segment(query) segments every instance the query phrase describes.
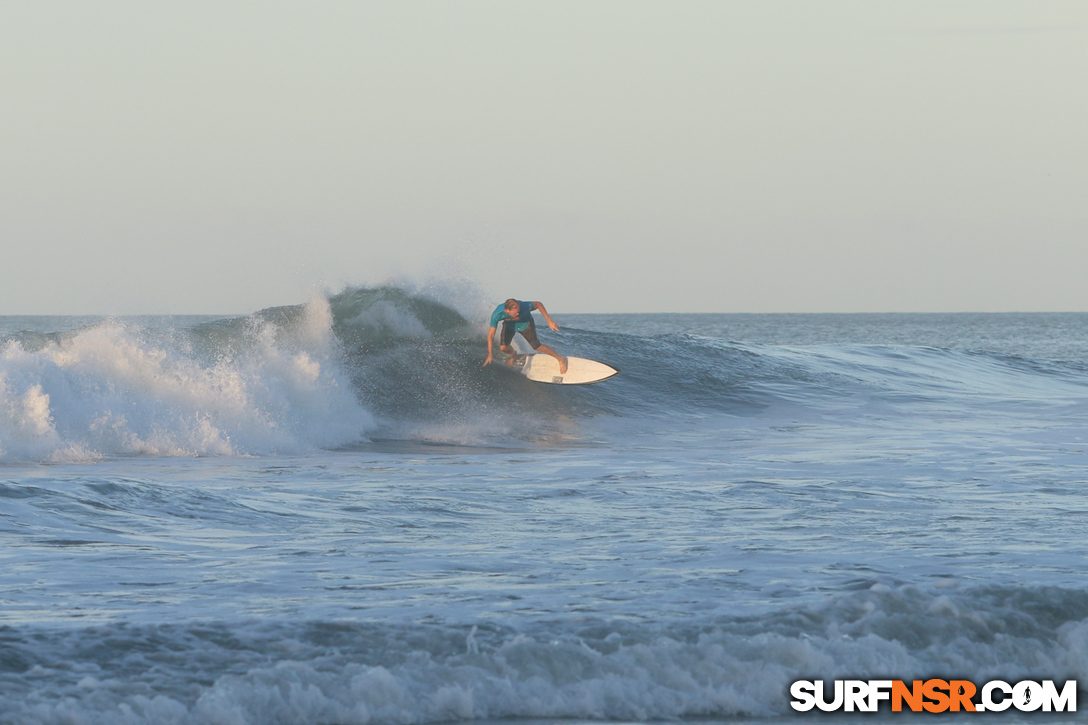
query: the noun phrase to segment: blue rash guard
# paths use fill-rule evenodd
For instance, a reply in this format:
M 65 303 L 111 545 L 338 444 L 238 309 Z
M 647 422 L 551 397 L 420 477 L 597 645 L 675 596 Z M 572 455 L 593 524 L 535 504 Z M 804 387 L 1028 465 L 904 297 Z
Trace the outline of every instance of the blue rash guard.
M 505 303 L 501 304 L 493 311 L 490 321 L 490 327 L 494 328 L 498 328 L 498 323 L 502 321 L 511 320 L 515 330 L 519 332 L 525 331 L 533 322 L 531 313 L 535 308 L 534 302 L 519 301 L 519 313 L 517 317 L 512 317 L 505 312 Z

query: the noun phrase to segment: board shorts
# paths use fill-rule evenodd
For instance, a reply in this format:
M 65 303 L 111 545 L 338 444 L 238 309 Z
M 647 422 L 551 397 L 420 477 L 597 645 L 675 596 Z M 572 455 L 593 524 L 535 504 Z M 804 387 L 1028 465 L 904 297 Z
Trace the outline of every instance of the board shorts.
M 520 333 L 535 351 L 541 344 L 536 333 L 535 322 L 530 321 L 527 327 Z M 517 332 L 513 320 L 507 320 L 503 322 L 502 338 L 501 336 L 502 345 L 509 346 L 514 336 Z

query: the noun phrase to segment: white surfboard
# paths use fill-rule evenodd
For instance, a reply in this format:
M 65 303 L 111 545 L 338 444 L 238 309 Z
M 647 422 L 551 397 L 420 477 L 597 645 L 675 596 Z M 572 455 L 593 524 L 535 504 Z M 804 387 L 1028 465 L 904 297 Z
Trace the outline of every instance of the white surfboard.
M 596 383 L 606 380 L 618 374 L 620 371 L 606 364 L 591 360 L 574 357 L 567 357 L 568 367 L 564 374 L 560 374 L 558 361 L 550 355 L 539 353 L 538 354 L 518 355 L 511 361 L 511 367 L 520 372 L 531 380 L 544 383 L 572 385 Z

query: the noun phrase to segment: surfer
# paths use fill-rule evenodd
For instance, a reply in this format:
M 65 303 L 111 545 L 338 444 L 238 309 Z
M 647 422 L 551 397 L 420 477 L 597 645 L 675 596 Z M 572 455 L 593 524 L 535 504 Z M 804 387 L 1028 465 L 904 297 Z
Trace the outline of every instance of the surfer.
M 543 315 L 551 330 L 558 331 L 560 327 L 550 316 L 540 301 L 525 302 L 511 298 L 496 307 L 491 316 L 487 340 L 488 348 L 488 355 L 483 365 L 486 366 L 493 361 L 493 343 L 498 323 L 503 322 L 503 331 L 500 342 L 500 350 L 510 356 L 516 355 L 511 343 L 515 333 L 520 333 L 533 349 L 551 356 L 558 361 L 561 375 L 567 372 L 567 360 L 550 347 L 541 343 L 537 337 L 535 325 L 531 313 L 534 309 Z

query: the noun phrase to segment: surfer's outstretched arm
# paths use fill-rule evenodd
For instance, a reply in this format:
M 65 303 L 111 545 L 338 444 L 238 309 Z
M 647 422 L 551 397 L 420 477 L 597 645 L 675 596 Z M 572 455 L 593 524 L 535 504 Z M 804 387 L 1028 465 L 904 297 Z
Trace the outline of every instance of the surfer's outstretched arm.
M 533 301 L 533 309 L 540 311 L 548 324 L 549 328 L 553 331 L 558 331 L 560 326 L 553 320 L 541 302 L 537 301 Z
M 490 327 L 487 338 L 487 342 L 488 354 L 483 366 L 489 365 L 493 359 L 493 343 L 496 331 L 496 327 Z

